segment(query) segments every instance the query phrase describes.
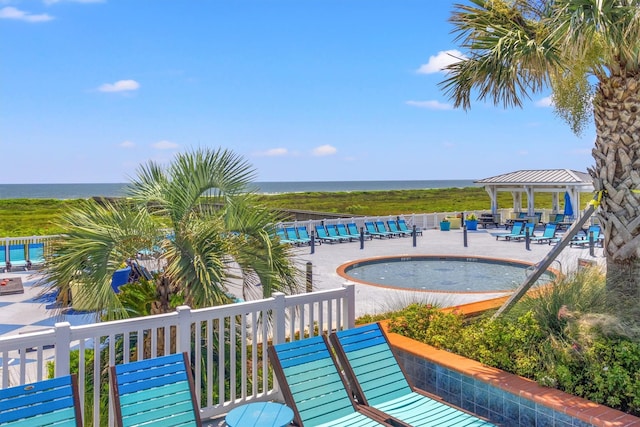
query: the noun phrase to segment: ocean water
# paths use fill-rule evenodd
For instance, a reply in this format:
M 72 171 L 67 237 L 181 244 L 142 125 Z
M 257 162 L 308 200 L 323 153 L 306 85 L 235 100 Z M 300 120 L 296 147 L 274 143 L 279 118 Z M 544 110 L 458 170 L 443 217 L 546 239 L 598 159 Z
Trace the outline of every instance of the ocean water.
M 421 180 L 403 181 L 328 181 L 306 182 L 254 182 L 256 192 L 264 194 L 273 194 L 299 192 L 330 192 L 353 191 L 399 190 L 445 188 L 459 188 L 476 186 L 472 180 Z M 13 199 L 17 198 L 38 199 L 82 199 L 96 196 L 111 197 L 121 197 L 125 195 L 127 183 L 81 183 L 79 184 L 0 184 L 0 199 Z

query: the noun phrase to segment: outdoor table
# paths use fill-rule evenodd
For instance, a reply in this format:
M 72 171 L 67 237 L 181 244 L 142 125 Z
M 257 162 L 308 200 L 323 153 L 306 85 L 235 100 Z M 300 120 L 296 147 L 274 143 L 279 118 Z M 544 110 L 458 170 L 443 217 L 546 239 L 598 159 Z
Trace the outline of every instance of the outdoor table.
M 255 402 L 239 406 L 233 409 L 226 415 L 225 420 L 228 427 L 251 427 L 255 426 L 266 427 L 284 427 L 291 423 L 293 419 L 293 411 L 287 406 L 281 403 L 269 402 Z
M 24 292 L 22 281 L 21 277 L 14 277 L 8 278 L 0 279 L 0 295 L 19 294 Z

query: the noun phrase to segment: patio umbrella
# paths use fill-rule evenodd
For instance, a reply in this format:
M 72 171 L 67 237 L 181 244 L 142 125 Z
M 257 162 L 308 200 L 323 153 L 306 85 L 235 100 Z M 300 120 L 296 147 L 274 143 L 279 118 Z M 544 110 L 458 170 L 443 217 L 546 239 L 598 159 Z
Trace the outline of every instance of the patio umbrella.
M 570 196 L 568 192 L 565 192 L 564 198 L 565 200 L 564 211 L 564 215 L 569 217 L 574 215 Z

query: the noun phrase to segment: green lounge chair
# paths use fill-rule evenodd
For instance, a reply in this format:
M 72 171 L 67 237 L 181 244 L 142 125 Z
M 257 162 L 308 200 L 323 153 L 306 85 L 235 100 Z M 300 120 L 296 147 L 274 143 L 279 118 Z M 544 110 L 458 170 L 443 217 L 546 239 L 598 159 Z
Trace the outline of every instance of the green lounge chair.
M 530 240 L 540 243 L 548 242 L 550 244 L 555 238 L 557 228 L 557 224 L 550 223 L 545 226 L 544 233 L 540 236 L 534 236 L 530 237 Z
M 360 412 L 347 393 L 345 381 L 337 368 L 325 336 L 323 335 L 268 347 L 269 358 L 286 403 L 294 411 L 294 422 L 301 427 L 308 426 L 357 427 L 385 426 L 384 420 L 365 408 Z
M 384 237 L 391 238 L 393 234 L 378 231 L 373 222 L 365 222 L 365 228 L 368 234 L 374 237 L 377 237 L 381 239 Z
M 331 243 L 342 242 L 344 238 L 338 237 L 333 237 L 328 235 L 327 231 L 323 225 L 317 225 L 315 226 L 316 234 L 317 238 L 322 241 Z
M 407 232 L 412 232 L 412 228 L 411 230 L 407 225 L 405 220 L 404 219 L 400 219 L 397 221 L 400 231 Z M 422 235 L 422 230 L 416 228 L 416 231 L 417 235 Z
M 36 427 L 53 425 L 57 426 L 82 427 L 81 409 L 78 392 L 76 375 L 70 375 L 17 386 L 0 390 L 0 426 L 23 426 Z
M 193 378 L 187 353 L 179 353 L 170 355 L 123 364 L 110 367 L 111 389 L 114 403 L 115 421 L 118 427 L 142 425 L 152 425 L 163 426 L 167 425 L 194 426 L 202 426 L 199 409 L 194 391 Z
M 358 402 L 372 407 L 408 425 L 416 427 L 439 426 L 460 426 L 487 427 L 493 424 L 461 409 L 445 403 L 437 398 L 411 386 L 391 349 L 386 337 L 379 324 L 371 324 L 365 326 L 331 333 L 331 340 L 338 359 L 343 368 Z

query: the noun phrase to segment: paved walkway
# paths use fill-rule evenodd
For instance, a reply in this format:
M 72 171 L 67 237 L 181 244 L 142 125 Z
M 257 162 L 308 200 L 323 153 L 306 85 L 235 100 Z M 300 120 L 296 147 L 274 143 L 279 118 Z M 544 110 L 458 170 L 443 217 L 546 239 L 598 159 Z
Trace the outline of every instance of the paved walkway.
M 344 263 L 361 259 L 395 255 L 460 255 L 472 257 L 489 257 L 537 263 L 542 260 L 553 247 L 546 244 L 531 243 L 530 250 L 526 250 L 524 241 L 496 241 L 494 234 L 504 232 L 503 228 L 467 232 L 467 248 L 463 244 L 463 234 L 461 230 L 442 231 L 438 230 L 425 230 L 422 236 L 417 236 L 415 248 L 411 237 L 367 240 L 361 250 L 359 241 L 317 245 L 312 255 L 308 246 L 295 249 L 300 268 L 305 269 L 308 262 L 312 263 L 313 277 L 313 286 L 315 290 L 333 289 L 341 286 L 347 281 L 336 273 L 337 268 Z M 92 323 L 93 316 L 81 313 L 68 313 L 62 318 L 56 318 L 51 298 L 39 296 L 41 289 L 35 285 L 39 277 L 36 272 L 0 273 L 0 278 L 21 276 L 24 287 L 24 294 L 0 295 L 0 335 L 21 333 L 46 328 L 61 320 L 69 321 L 73 325 Z M 444 306 L 456 305 L 488 299 L 503 295 L 505 293 L 450 293 L 400 290 L 361 284 L 356 284 L 356 316 L 393 310 L 414 301 L 428 301 Z M 575 247 L 565 249 L 552 267 L 565 272 L 575 269 L 580 258 L 591 259 L 603 264 L 602 248 L 596 248 L 594 257 L 590 257 L 588 248 L 581 249 Z

